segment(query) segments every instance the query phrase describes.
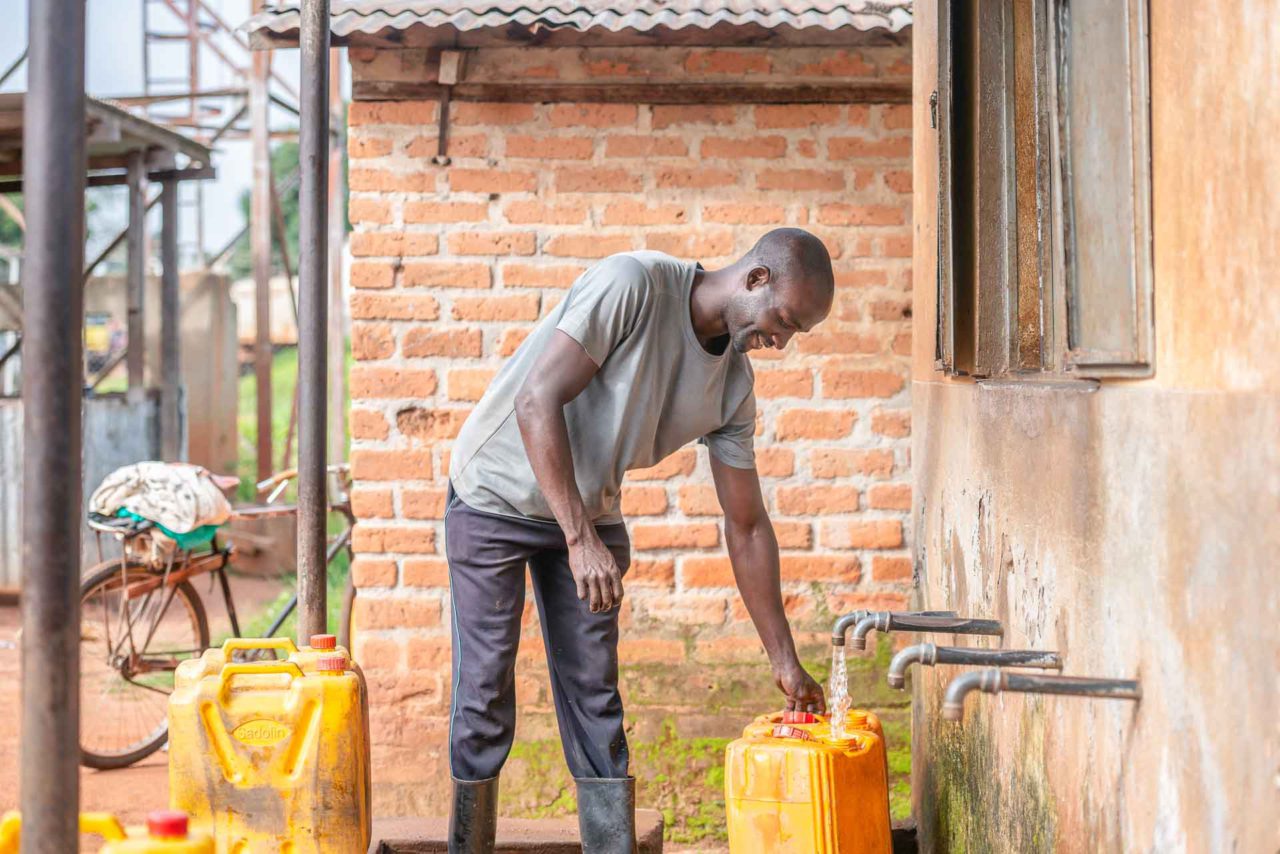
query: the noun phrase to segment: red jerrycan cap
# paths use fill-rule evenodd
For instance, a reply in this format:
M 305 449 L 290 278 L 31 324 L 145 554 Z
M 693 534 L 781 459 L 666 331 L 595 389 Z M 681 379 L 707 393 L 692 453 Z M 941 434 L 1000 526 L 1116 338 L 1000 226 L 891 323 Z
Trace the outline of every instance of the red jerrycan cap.
M 331 650 L 336 649 L 337 643 L 337 639 L 335 635 L 329 634 L 312 634 L 308 643 L 313 650 Z
M 338 655 L 326 655 L 318 658 L 316 662 L 316 669 L 321 672 L 332 673 L 341 673 L 346 671 L 346 660 L 344 656 Z
M 776 738 L 788 738 L 809 741 L 814 737 L 808 732 L 791 725 L 784 724 L 773 727 L 772 736 Z
M 146 819 L 148 834 L 153 837 L 187 838 L 188 832 L 188 817 L 185 812 L 164 810 L 150 812 Z
M 812 713 L 801 711 L 784 711 L 782 718 L 783 724 L 810 724 L 819 722 L 817 716 Z

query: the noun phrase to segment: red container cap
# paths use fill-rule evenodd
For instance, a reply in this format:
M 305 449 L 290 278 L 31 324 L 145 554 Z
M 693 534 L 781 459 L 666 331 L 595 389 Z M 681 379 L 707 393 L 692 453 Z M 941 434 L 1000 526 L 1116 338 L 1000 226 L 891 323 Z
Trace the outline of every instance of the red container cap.
M 316 667 L 318 671 L 325 672 L 335 672 L 339 673 L 343 672 L 347 669 L 347 665 L 345 657 L 340 655 L 330 655 L 319 657 L 316 662 Z
M 311 634 L 309 645 L 312 649 L 321 650 L 332 650 L 336 648 L 337 644 L 337 639 L 335 635 L 329 634 Z
M 782 722 L 786 724 L 810 724 L 819 722 L 817 716 L 812 713 L 801 711 L 784 711 L 782 718 Z
M 185 839 L 188 834 L 188 817 L 185 812 L 177 811 L 153 811 L 147 815 L 147 824 L 148 834 L 152 837 L 164 837 Z
M 783 724 L 774 727 L 772 733 L 773 737 L 778 738 L 788 738 L 809 741 L 814 737 L 808 732 L 787 724 Z

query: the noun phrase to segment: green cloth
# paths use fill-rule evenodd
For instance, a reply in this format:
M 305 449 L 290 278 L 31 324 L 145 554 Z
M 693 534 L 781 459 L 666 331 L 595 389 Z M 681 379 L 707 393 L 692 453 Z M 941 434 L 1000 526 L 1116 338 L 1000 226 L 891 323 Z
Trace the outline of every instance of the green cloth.
M 153 522 L 164 534 L 172 539 L 183 549 L 190 549 L 209 542 L 217 531 L 220 526 L 216 525 L 207 525 L 201 526 L 189 532 L 183 533 L 175 532 L 164 526 Z M 124 508 L 120 508 L 117 512 L 118 517 L 130 518 L 139 521 L 152 521 Z

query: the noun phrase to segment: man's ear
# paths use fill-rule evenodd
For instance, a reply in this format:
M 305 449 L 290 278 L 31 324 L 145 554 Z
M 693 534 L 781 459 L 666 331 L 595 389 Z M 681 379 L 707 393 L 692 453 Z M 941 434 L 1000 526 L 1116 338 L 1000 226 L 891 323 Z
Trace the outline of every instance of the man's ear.
M 771 279 L 771 272 L 769 268 L 763 265 L 755 265 L 748 271 L 746 279 L 746 285 L 748 292 L 768 284 Z

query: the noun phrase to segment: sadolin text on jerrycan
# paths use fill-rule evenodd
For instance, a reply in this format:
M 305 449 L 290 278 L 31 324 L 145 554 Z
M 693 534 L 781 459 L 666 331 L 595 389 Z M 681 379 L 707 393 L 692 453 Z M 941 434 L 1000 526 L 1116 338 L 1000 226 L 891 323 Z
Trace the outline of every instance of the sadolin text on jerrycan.
M 881 724 L 874 714 L 855 710 L 848 713 L 842 739 L 834 738 L 826 717 L 802 712 L 787 712 L 761 716 L 745 728 L 743 736 L 726 747 L 725 785 L 730 854 L 888 854 L 892 851 L 888 797 L 886 751 Z
M 187 815 L 178 812 L 160 811 L 148 814 L 146 827 L 125 829 L 114 815 L 106 813 L 82 813 L 79 817 L 79 830 L 81 835 L 99 836 L 108 843 L 101 850 L 102 854 L 214 854 L 214 843 L 206 833 L 189 831 Z M 0 854 L 18 854 L 21 837 L 21 815 L 13 811 L 5 814 L 0 823 Z
M 218 653 L 180 665 L 169 707 L 170 806 L 191 813 L 193 823 L 212 826 L 218 854 L 273 852 L 293 854 L 365 851 L 370 836 L 369 747 L 367 703 L 363 682 L 347 655 L 334 651 L 298 650 L 283 639 L 229 641 Z M 246 663 L 230 662 L 235 648 L 280 648 L 290 653 L 290 660 Z

